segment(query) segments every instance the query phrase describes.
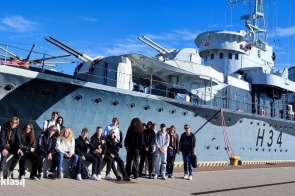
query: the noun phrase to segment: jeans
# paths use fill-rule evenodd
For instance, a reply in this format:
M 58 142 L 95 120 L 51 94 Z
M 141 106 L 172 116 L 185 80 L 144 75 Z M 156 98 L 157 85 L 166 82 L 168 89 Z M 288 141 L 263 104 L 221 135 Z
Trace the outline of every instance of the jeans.
M 176 154 L 175 150 L 173 150 L 174 152 L 172 156 L 167 156 L 167 167 L 166 165 L 167 169 L 167 173 L 169 174 L 173 174 L 173 171 L 175 159 Z
M 141 154 L 141 155 L 139 167 L 139 174 L 142 174 L 143 167 L 145 162 L 148 162 L 147 167 L 148 165 L 148 169 L 146 169 L 146 172 L 149 171 L 149 173 L 152 173 L 153 167 L 153 153 L 149 151 L 143 151 L 142 149 Z
M 72 154 L 71 158 L 70 158 L 72 161 L 71 166 L 71 170 L 75 167 L 78 162 L 79 158 L 79 156 L 75 154 Z M 61 152 L 58 153 L 60 158 L 59 161 L 57 169 L 57 172 L 61 172 L 63 163 L 63 159 L 65 158 L 63 153 L 59 153 Z M 80 173 L 79 170 L 79 166 L 78 169 L 78 174 Z M 81 167 L 80 168 L 81 170 Z
M 128 153 L 127 151 L 126 166 L 126 172 L 129 177 L 131 174 L 131 164 L 133 160 L 132 172 L 135 178 L 137 178 L 139 173 L 139 151 L 137 150 L 135 151 L 134 149 L 130 149 Z
M 155 170 L 155 174 L 156 176 L 159 172 L 159 165 L 161 161 L 161 172 L 162 176 L 165 176 L 166 172 L 166 163 L 167 155 L 167 151 L 164 151 L 164 153 L 159 152 L 157 148 L 156 155 L 156 159 Z
M 188 175 L 186 174 L 188 174 L 187 170 L 187 166 L 189 170 L 189 175 L 192 175 L 192 171 L 191 156 L 191 151 L 182 151 L 183 160 L 184 164 L 184 174 Z

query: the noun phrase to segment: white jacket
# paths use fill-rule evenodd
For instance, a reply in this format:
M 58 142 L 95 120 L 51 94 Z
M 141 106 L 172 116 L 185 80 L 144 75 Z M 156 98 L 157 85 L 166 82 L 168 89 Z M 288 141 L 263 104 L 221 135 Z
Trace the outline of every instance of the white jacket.
M 156 137 L 155 140 L 155 144 L 157 149 L 162 148 L 163 148 L 164 151 L 167 151 L 167 147 L 169 146 L 170 137 L 169 134 L 165 133 L 167 132 L 163 133 L 160 131 L 158 131 L 155 136 Z
M 64 154 L 67 152 L 71 153 L 69 154 L 74 154 L 75 150 L 75 142 L 74 138 L 69 142 L 68 140 L 64 139 L 61 141 L 59 136 L 57 139 L 56 147 L 56 151 Z

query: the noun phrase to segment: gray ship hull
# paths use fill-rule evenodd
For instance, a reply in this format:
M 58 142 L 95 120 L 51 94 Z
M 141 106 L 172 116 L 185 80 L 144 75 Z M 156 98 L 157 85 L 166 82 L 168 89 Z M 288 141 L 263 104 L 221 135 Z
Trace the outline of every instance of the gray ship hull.
M 184 124 L 189 124 L 196 137 L 198 161 L 228 161 L 227 146 L 224 141 L 224 133 L 222 125 L 220 108 L 204 105 L 198 105 L 173 99 L 132 91 L 120 89 L 113 87 L 77 80 L 70 78 L 58 76 L 7 66 L 0 66 L 0 76 L 1 80 L 0 101 L 1 114 L 0 123 L 3 124 L 13 116 L 18 116 L 20 120 L 20 129 L 27 122 L 33 123 L 37 137 L 41 132 L 44 121 L 48 119 L 53 111 L 57 110 L 64 119 L 65 125 L 71 127 L 76 138 L 85 126 L 90 129 L 89 137 L 93 134 L 97 126 L 104 127 L 110 123 L 113 117 L 118 117 L 120 122 L 120 129 L 123 133 L 123 139 L 132 118 L 138 117 L 144 122 L 151 121 L 157 124 L 164 123 L 168 126 L 175 125 L 179 136 L 183 131 Z M 243 161 L 295 160 L 294 153 L 295 146 L 294 141 L 295 125 L 294 121 L 285 120 L 224 109 L 223 114 L 229 141 L 235 155 L 240 156 Z M 126 154 L 125 149 L 121 149 L 120 153 L 123 158 Z M 177 156 L 177 161 L 182 161 L 181 156 Z

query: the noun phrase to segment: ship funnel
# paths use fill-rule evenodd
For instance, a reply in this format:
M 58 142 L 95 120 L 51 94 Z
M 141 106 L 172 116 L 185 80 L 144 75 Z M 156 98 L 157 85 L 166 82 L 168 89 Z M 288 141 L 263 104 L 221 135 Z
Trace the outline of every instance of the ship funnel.
M 168 50 L 154 42 L 145 36 L 141 36 L 143 37 L 138 37 L 139 41 L 140 40 L 149 46 L 156 50 L 160 53 L 164 55 L 164 54 L 169 53 L 169 50 Z
M 70 54 L 83 61 L 84 62 L 92 61 L 94 60 L 90 57 L 70 47 L 60 41 L 55 38 L 54 38 L 51 36 L 48 37 L 50 38 L 45 38 L 45 40 L 49 42 L 63 50 L 64 50 Z

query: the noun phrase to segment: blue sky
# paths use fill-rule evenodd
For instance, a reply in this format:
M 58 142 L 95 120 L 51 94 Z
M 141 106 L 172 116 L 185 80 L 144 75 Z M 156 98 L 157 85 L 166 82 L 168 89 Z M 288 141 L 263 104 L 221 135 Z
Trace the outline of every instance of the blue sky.
M 67 54 L 43 39 L 51 35 L 72 47 L 92 57 L 116 55 L 131 53 L 141 53 L 151 56 L 157 55 L 155 51 L 137 39 L 138 36 L 144 35 L 168 49 L 191 47 L 196 48 L 194 40 L 199 33 L 210 30 L 237 30 L 245 29 L 244 22 L 239 20 L 242 14 L 249 14 L 250 8 L 244 7 L 244 3 L 240 3 L 232 7 L 226 5 L 228 0 L 169 0 L 116 0 L 85 0 L 81 1 L 75 0 L 68 1 L 56 0 L 45 1 L 31 0 L 22 1 L 16 0 L 11 0 L 2 7 L 0 15 L 0 43 L 10 45 L 29 50 L 33 44 L 39 45 L 33 51 L 41 51 L 51 55 L 58 55 Z M 277 55 L 276 64 L 277 70 L 295 65 L 294 53 L 295 35 L 295 0 L 265 0 L 265 14 L 269 36 L 269 44 L 273 46 Z M 58 65 L 57 70 L 62 70 L 67 73 L 72 73 L 76 64 L 69 65 Z M 28 52 L 20 49 L 16 50 L 9 46 L 9 49 L 21 57 L 25 58 Z M 33 53 L 31 59 L 43 57 Z M 75 58 L 66 58 L 77 60 Z

